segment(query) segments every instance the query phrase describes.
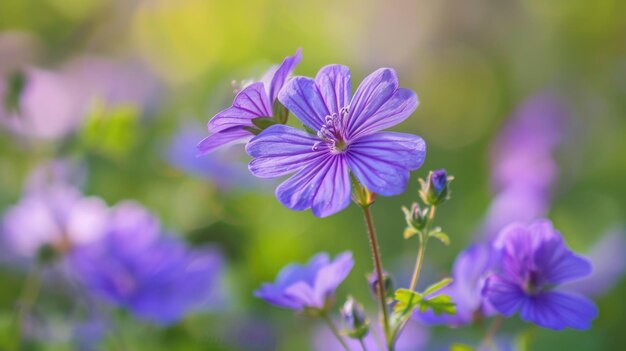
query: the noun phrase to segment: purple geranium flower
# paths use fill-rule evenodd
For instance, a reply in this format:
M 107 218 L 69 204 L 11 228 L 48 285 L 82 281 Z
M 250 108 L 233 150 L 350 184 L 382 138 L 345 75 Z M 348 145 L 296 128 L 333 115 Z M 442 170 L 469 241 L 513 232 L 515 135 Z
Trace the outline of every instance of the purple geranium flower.
M 483 293 L 496 310 L 508 317 L 519 312 L 522 319 L 550 329 L 559 330 L 567 327 L 577 329 L 588 329 L 599 311 L 593 302 L 574 293 L 555 290 L 559 285 L 589 275 L 592 269 L 590 261 L 575 254 L 565 244 L 559 232 L 555 230 L 549 221 L 541 220 L 527 225 L 519 223 L 512 224 L 503 230 L 494 244 L 501 254 L 501 272 L 490 276 L 485 283 Z
M 291 264 L 282 269 L 274 283 L 265 283 L 255 292 L 255 296 L 277 306 L 298 310 L 309 308 L 321 309 L 325 308 L 327 301 L 332 298 L 334 292 L 339 285 L 348 275 L 354 265 L 351 251 L 340 254 L 332 261 L 327 253 L 318 254 L 311 258 L 306 265 Z
M 286 57 L 280 66 L 273 68 L 264 76 L 262 80 L 248 85 L 236 95 L 232 106 L 216 114 L 207 124 L 210 135 L 202 140 L 197 146 L 200 155 L 205 155 L 226 144 L 247 138 L 254 134 L 248 129 L 254 128 L 253 119 L 267 117 L 273 117 L 273 108 L 279 92 L 282 88 L 290 74 L 301 59 L 301 51 L 299 48 L 293 56 Z
M 452 315 L 447 314 L 437 315 L 430 310 L 423 312 L 416 312 L 415 315 L 424 322 L 431 325 L 442 324 L 453 326 L 461 326 L 473 323 L 476 317 L 483 316 L 490 316 L 495 312 L 491 306 L 482 296 L 482 291 L 484 283 L 495 262 L 495 256 L 490 245 L 482 244 L 473 244 L 460 253 L 456 258 L 453 269 L 453 283 L 435 293 L 432 297 L 442 294 L 450 295 L 453 301 L 456 305 L 456 314 Z
M 418 104 L 417 95 L 409 89 L 398 88 L 398 80 L 394 71 L 388 68 L 379 69 L 364 79 L 351 99 L 351 81 L 349 68 L 339 65 L 330 65 L 321 69 L 315 78 L 297 77 L 289 81 L 279 94 L 279 101 L 297 116 L 307 128 L 316 131 L 316 136 L 285 125 L 275 125 L 268 128 L 250 141 L 247 146 L 247 153 L 254 158 L 249 165 L 251 172 L 258 177 L 271 178 L 296 173 L 277 187 L 276 195 L 280 202 L 290 209 L 303 210 L 311 208 L 315 216 L 324 217 L 333 214 L 347 207 L 350 201 L 350 172 L 366 187 L 375 193 L 387 196 L 396 195 L 404 191 L 411 171 L 420 167 L 425 159 L 426 143 L 418 136 L 401 133 L 380 131 L 404 121 L 416 108 Z
M 43 246 L 48 245 L 60 253 L 64 253 L 95 241 L 103 235 L 109 214 L 107 206 L 101 199 L 94 197 L 85 197 L 75 188 L 65 185 L 56 185 L 45 188 L 30 189 L 19 202 L 5 213 L 2 224 L 2 242 L 13 255 L 30 258 L 34 257 Z
M 153 321 L 163 325 L 175 322 L 188 313 L 206 307 L 217 306 L 221 303 L 220 288 L 222 257 L 217 251 L 210 249 L 192 249 L 173 237 L 164 235 L 156 218 L 139 205 L 131 202 L 118 204 L 114 209 L 108 230 L 101 240 L 71 254 L 69 263 L 72 271 L 92 294 L 127 309 L 137 317 Z

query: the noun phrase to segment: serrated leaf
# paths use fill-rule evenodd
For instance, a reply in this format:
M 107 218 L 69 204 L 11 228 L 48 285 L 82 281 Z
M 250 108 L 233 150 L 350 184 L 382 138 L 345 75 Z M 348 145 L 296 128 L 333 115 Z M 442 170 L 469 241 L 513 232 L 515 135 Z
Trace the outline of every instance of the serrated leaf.
M 429 234 L 430 237 L 432 237 L 436 238 L 440 241 L 445 245 L 447 246 L 450 244 L 450 240 L 448 235 L 445 233 L 439 230 L 440 231 L 431 231 Z
M 431 285 L 422 293 L 424 297 L 425 296 L 432 294 L 451 284 L 454 280 L 451 278 L 447 277 L 434 284 Z
M 474 347 L 473 349 L 471 346 L 464 344 L 456 343 L 451 345 L 449 351 L 474 351 Z
M 273 116 L 276 123 L 280 124 L 284 124 L 288 121 L 289 111 L 285 106 L 280 103 L 280 101 L 276 100 L 273 105 Z
M 409 315 L 414 309 L 418 307 L 422 297 L 420 293 L 406 289 L 399 289 L 395 291 L 394 298 L 396 302 L 394 309 L 394 313 L 404 316 L 405 315 Z
M 430 308 L 436 315 L 440 315 L 445 313 L 453 315 L 456 314 L 456 305 L 452 302 L 452 298 L 448 295 L 443 294 L 427 299 L 422 299 L 420 302 L 420 311 L 425 312 Z
M 277 123 L 272 118 L 264 117 L 258 117 L 260 118 L 255 118 L 251 120 L 254 125 L 260 129 L 263 130 Z

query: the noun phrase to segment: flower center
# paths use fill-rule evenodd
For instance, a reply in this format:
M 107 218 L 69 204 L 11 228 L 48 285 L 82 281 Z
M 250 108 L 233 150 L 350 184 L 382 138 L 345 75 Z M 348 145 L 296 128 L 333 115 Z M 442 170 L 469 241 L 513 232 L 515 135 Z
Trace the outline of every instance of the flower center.
M 322 140 L 313 146 L 313 150 L 317 150 L 322 143 L 326 143 L 331 151 L 335 153 L 339 153 L 345 151 L 347 148 L 348 144 L 345 131 L 346 128 L 345 123 L 349 111 L 348 107 L 343 107 L 338 113 L 334 113 L 325 117 L 325 122 L 321 127 L 317 133 L 317 136 Z

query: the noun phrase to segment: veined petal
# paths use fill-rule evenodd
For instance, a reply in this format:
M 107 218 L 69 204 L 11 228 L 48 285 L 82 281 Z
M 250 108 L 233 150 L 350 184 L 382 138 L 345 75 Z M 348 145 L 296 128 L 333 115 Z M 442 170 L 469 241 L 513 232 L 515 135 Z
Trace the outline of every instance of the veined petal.
M 198 156 L 205 155 L 213 151 L 222 146 L 241 139 L 247 138 L 252 136 L 252 134 L 240 126 L 235 126 L 210 135 L 199 142 L 197 146 Z
M 494 308 L 505 316 L 509 317 L 515 314 L 525 302 L 527 296 L 520 286 L 497 275 L 493 275 L 486 280 L 483 290 L 483 295 L 491 304 Z
M 409 177 L 409 171 L 419 168 L 424 161 L 426 152 L 425 142 L 420 137 L 408 134 L 391 132 L 382 132 L 359 138 L 350 144 L 348 149 L 347 158 L 350 168 L 359 181 L 370 190 L 378 194 L 389 196 L 400 194 L 405 190 Z
M 334 64 L 336 65 L 328 65 L 322 68 L 316 76 L 315 81 L 324 100 L 330 113 L 339 113 L 340 110 L 349 104 L 351 92 L 351 78 L 350 69 L 346 66 Z
M 581 278 L 591 274 L 592 270 L 591 262 L 587 259 L 572 252 L 560 238 L 555 238 L 543 243 L 535 252 L 534 259 L 537 271 L 540 272 L 542 283 L 553 284 L 555 285 Z
M 321 126 L 325 123 L 325 116 L 330 114 L 323 97 L 313 79 L 306 77 L 295 77 L 285 84 L 283 88 L 278 94 L 278 100 L 308 127 L 316 131 L 320 130 Z
M 556 291 L 551 291 L 540 294 L 536 296 L 528 297 L 521 308 L 520 315 L 523 320 L 534 323 L 543 327 L 555 330 L 560 330 L 568 327 L 575 329 L 589 329 L 591 325 L 591 321 L 598 316 L 598 310 L 595 304 L 591 300 L 571 293 L 567 293 Z
M 247 153 L 254 158 L 249 164 L 249 168 L 253 175 L 263 178 L 269 178 L 281 176 L 295 172 L 305 167 L 306 165 L 315 163 L 318 158 L 323 157 L 328 153 L 328 149 L 320 148 L 313 150 L 313 145 L 320 140 L 303 131 L 284 125 L 275 125 L 268 128 L 254 138 L 247 144 L 246 149 Z
M 252 119 L 260 117 L 272 117 L 272 108 L 271 103 L 264 88 L 263 83 L 257 82 L 248 86 L 238 93 L 235 98 L 232 106 L 218 113 L 211 119 L 207 125 L 209 132 L 216 133 L 230 128 L 244 126 L 252 126 Z
M 349 205 L 350 199 L 350 183 L 348 171 L 344 158 L 340 155 L 335 155 L 327 153 L 325 157 L 318 158 L 317 160 L 301 170 L 292 177 L 278 186 L 276 190 L 276 195 L 279 201 L 288 208 L 295 210 L 304 210 L 312 207 L 313 214 L 319 217 L 325 217 L 340 211 Z
M 409 89 L 398 89 L 398 80 L 394 70 L 387 68 L 382 68 L 374 72 L 364 79 L 357 89 L 352 99 L 350 106 L 350 112 L 348 118 L 348 133 L 351 138 L 373 133 L 395 125 L 401 122 L 405 119 L 414 111 L 418 104 L 417 95 Z
M 279 67 L 276 70 L 272 78 L 269 88 L 269 99 L 272 104 L 277 98 L 279 92 L 282 88 L 288 77 L 291 73 L 295 67 L 302 59 L 301 49 L 298 49 L 293 56 L 286 57 Z

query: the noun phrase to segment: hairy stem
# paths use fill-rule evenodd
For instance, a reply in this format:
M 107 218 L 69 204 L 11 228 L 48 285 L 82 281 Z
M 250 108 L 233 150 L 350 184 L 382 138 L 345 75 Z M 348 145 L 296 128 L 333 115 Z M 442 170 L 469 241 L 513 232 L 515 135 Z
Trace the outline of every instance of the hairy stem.
M 431 225 L 433 221 L 436 210 L 436 206 L 432 206 L 429 211 L 429 215 L 428 220 L 425 227 L 422 235 L 420 235 L 420 245 L 413 274 L 409 290 L 414 291 L 417 285 L 421 271 L 424 256 L 428 241 L 428 234 L 430 230 Z
M 362 351 L 368 351 L 366 346 L 363 340 L 363 338 L 361 338 L 360 337 L 359 342 L 362 348 Z
M 485 335 L 478 350 L 483 351 L 489 350 L 490 346 L 492 346 L 495 335 L 502 325 L 504 318 L 502 315 L 497 315 L 490 326 Z
M 38 297 L 41 283 L 39 276 L 39 266 L 37 265 L 31 269 L 26 278 L 23 289 L 18 301 L 18 310 L 16 316 L 16 326 L 17 330 L 16 335 L 15 350 L 22 350 L 22 343 L 24 335 L 24 325 L 26 319 L 33 307 Z
M 377 286 L 380 308 L 382 312 L 383 326 L 384 333 L 388 344 L 389 351 L 393 351 L 393 339 L 390 334 L 389 318 L 388 307 L 386 301 L 386 296 L 384 284 L 383 267 L 375 228 L 371 212 L 369 206 L 362 206 L 368 234 L 370 247 L 374 264 L 375 271 L 377 276 Z
M 324 314 L 321 314 L 321 318 L 325 321 L 328 326 L 337 339 L 341 344 L 346 351 L 351 351 L 344 339 L 341 335 L 338 329 L 335 325 L 331 318 L 326 313 L 322 313 Z

